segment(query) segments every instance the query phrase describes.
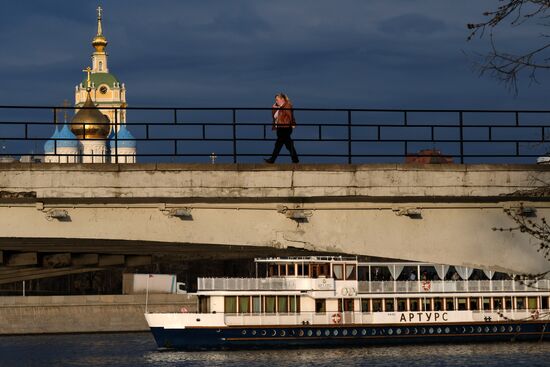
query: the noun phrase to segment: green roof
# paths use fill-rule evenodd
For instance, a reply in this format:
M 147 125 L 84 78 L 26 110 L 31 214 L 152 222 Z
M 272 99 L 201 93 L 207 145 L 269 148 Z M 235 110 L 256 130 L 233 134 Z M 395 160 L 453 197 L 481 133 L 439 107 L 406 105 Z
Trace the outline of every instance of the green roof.
M 91 76 L 91 81 L 95 87 L 96 88 L 97 88 L 102 84 L 106 84 L 111 87 L 113 87 L 115 83 L 119 83 L 118 79 L 113 75 L 109 73 L 92 73 Z M 82 82 L 83 87 L 87 87 L 87 77 L 85 77 Z

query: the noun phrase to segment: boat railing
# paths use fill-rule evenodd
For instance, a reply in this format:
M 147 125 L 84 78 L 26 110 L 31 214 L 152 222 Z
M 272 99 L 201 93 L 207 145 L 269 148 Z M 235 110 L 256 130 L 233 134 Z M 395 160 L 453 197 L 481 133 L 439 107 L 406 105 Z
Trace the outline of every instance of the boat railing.
M 198 278 L 198 290 L 201 291 L 292 291 L 315 290 L 334 290 L 334 279 L 330 278 L 285 277 L 278 278 L 272 277 L 270 278 Z
M 541 292 L 550 291 L 550 279 L 543 279 L 536 281 L 528 280 L 524 281 L 504 280 L 466 280 L 448 281 L 430 280 L 408 281 L 358 281 L 358 293 L 444 293 L 485 292 Z M 198 278 L 198 291 L 293 291 L 316 290 L 335 290 L 335 280 L 331 278 L 290 277 L 253 278 Z
M 459 293 L 466 292 L 541 292 L 550 291 L 550 280 L 546 279 L 536 281 L 528 280 L 524 281 L 504 280 L 469 280 L 447 281 L 429 280 L 407 281 L 358 281 L 358 293 L 440 293 L 455 292 Z

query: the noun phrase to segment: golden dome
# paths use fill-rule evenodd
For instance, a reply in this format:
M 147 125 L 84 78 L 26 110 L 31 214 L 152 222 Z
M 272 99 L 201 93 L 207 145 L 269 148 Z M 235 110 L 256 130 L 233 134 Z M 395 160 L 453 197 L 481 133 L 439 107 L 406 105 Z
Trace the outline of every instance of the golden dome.
M 77 137 L 79 139 L 89 138 L 90 139 L 105 139 L 108 135 L 110 131 L 110 122 L 107 116 L 103 115 L 91 100 L 90 92 L 88 89 L 87 98 L 83 106 L 75 115 L 71 121 L 71 130 Z
M 108 43 L 106 39 L 103 35 L 99 35 L 93 38 L 92 44 L 96 51 L 97 52 L 104 52 L 105 49 Z

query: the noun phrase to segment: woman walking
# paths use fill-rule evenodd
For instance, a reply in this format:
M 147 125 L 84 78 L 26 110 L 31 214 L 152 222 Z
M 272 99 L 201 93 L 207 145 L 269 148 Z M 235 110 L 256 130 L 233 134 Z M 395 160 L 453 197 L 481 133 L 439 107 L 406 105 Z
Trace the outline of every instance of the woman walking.
M 292 109 L 293 107 L 291 102 L 287 95 L 283 93 L 280 93 L 275 96 L 275 102 L 272 108 L 273 125 L 272 129 L 277 131 L 277 140 L 276 140 L 273 152 L 270 158 L 264 160 L 265 162 L 270 164 L 274 163 L 278 156 L 283 145 L 286 147 L 290 154 L 293 163 L 299 163 L 298 155 L 295 149 L 293 141 L 291 137 L 292 132 L 296 125 L 296 123 Z

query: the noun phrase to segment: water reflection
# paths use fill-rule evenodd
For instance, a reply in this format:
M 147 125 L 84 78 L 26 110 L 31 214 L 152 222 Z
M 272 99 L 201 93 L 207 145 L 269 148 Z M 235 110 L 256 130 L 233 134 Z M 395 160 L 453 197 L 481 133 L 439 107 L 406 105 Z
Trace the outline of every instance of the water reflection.
M 303 366 L 425 366 L 514 366 L 527 365 L 531 367 L 550 365 L 550 343 L 447 344 L 442 345 L 315 349 L 195 352 L 157 351 L 150 333 L 126 333 L 124 334 L 110 334 L 0 337 L 0 367 L 19 366 L 99 366 L 122 367 L 171 366 L 244 366 L 248 367 Z

